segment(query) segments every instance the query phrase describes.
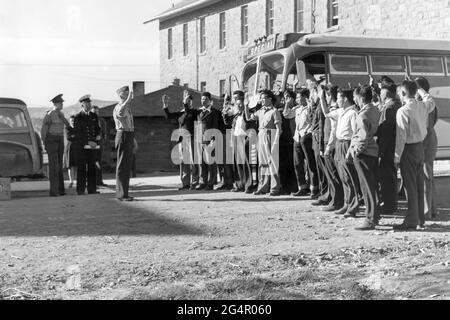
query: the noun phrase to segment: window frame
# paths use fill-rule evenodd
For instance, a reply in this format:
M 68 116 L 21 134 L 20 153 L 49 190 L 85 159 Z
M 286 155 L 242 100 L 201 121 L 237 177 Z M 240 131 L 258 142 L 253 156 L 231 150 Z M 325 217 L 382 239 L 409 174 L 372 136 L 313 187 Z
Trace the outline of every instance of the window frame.
M 219 15 L 219 49 L 222 50 L 226 48 L 227 46 L 226 31 L 226 12 L 221 12 Z
M 408 64 L 407 57 L 406 55 L 397 54 L 399 55 L 391 54 L 373 54 L 369 56 L 369 61 L 370 73 L 373 75 L 377 75 L 381 76 L 386 75 L 393 75 L 391 76 L 400 75 L 405 75 L 405 71 L 399 72 L 375 72 L 373 66 L 373 56 L 378 57 L 382 56 L 389 57 L 402 57 L 404 61 L 405 67 L 406 68 L 408 68 Z
M 200 48 L 200 53 L 205 53 L 207 49 L 206 42 L 206 18 L 204 17 L 202 17 L 198 20 L 200 20 L 199 25 L 200 23 L 199 30 L 199 34 L 200 40 L 199 38 Z
M 248 13 L 249 15 L 248 6 L 249 5 L 243 5 L 245 6 L 241 6 L 241 45 L 247 45 L 249 42 L 249 18 Z
M 186 24 L 183 24 L 183 54 L 185 57 L 189 55 L 189 27 L 188 23 L 184 23 Z
M 327 25 L 328 29 L 335 28 L 338 26 L 339 26 L 339 0 L 327 0 Z M 337 16 L 333 16 L 332 13 L 333 13 L 333 9 L 336 4 L 338 14 Z M 334 24 L 334 20 L 337 20 L 336 24 Z
M 266 0 L 266 35 L 269 36 L 275 34 L 275 29 L 274 31 L 275 24 L 274 20 L 275 14 L 274 12 L 275 8 L 274 4 L 274 0 Z
M 295 24 L 294 28 L 295 28 L 294 32 L 299 33 L 304 32 L 305 30 L 305 4 L 304 0 L 298 0 L 294 0 L 294 24 Z M 300 12 L 302 15 L 302 27 L 303 28 L 299 29 L 299 21 L 298 17 Z M 299 2 L 301 1 L 302 5 L 302 9 L 300 11 L 299 6 Z
M 221 79 L 220 81 L 219 79 L 219 95 L 221 98 L 226 94 L 225 90 L 226 92 L 226 81 L 225 79 Z M 222 87 L 223 84 L 223 88 Z M 223 93 L 222 90 L 223 89 Z
M 207 82 L 205 81 L 201 81 L 200 84 L 200 92 L 206 92 L 207 88 Z
M 445 76 L 445 70 L 446 68 L 444 64 L 444 60 L 442 56 L 425 56 L 413 55 L 409 55 L 408 58 L 408 65 L 410 72 L 411 75 L 414 76 Z M 413 72 L 413 70 L 411 60 L 412 56 L 414 58 L 438 58 L 441 60 L 442 68 L 443 73 L 423 73 Z
M 173 39 L 173 28 L 169 28 L 168 31 L 167 45 L 168 55 L 167 54 L 168 60 L 172 60 L 174 57 Z
M 361 75 L 368 75 L 370 70 L 370 66 L 368 56 L 367 54 L 359 54 L 339 53 L 330 53 L 326 56 L 328 56 L 328 65 L 329 71 L 331 75 L 352 75 L 356 76 Z M 335 70 L 332 64 L 332 58 L 335 56 L 353 57 L 357 56 L 364 57 L 366 62 L 366 71 L 364 72 L 358 71 L 360 72 L 340 71 Z

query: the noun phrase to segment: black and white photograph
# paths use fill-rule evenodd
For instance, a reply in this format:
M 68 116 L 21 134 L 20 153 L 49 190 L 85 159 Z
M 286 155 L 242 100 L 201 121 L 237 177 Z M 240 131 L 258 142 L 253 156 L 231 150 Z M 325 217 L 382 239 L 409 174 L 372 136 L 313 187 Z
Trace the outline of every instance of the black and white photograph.
M 161 318 L 186 319 L 219 318 L 271 319 L 284 310 L 278 302 L 331 301 L 450 301 L 450 0 L 185 0 L 159 1 L 141 0 L 0 0 L 0 301 L 174 301 Z

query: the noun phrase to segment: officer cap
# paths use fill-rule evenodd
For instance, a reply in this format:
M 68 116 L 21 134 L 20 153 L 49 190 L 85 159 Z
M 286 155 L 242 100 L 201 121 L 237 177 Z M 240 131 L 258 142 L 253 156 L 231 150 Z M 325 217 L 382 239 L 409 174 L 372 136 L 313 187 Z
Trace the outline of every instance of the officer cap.
M 116 91 L 118 95 L 119 94 L 120 94 L 126 91 L 129 91 L 129 87 L 127 86 L 123 86 L 125 87 L 122 87 Z
M 90 95 L 86 95 L 82 97 L 79 99 L 79 101 L 80 103 L 85 102 L 91 102 L 91 97 Z
M 62 99 L 63 94 L 60 94 L 58 95 L 51 100 L 50 101 L 54 103 L 58 103 L 63 102 L 65 101 Z

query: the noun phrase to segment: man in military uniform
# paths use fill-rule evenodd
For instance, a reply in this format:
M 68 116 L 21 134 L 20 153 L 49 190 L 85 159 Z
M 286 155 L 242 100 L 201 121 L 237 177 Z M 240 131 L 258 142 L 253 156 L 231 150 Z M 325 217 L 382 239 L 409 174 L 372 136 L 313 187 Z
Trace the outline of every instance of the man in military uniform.
M 65 192 L 63 170 L 64 140 L 64 126 L 71 126 L 65 118 L 62 112 L 64 100 L 62 98 L 62 93 L 51 100 L 55 106 L 52 110 L 48 111 L 44 119 L 41 133 L 41 137 L 48 155 L 49 167 L 50 193 L 50 197 L 65 196 Z
M 115 146 L 117 150 L 116 181 L 116 198 L 120 201 L 132 201 L 135 199 L 129 196 L 129 187 L 132 165 L 134 141 L 135 141 L 135 134 L 134 119 L 132 113 L 130 104 L 133 96 L 128 86 L 117 89 L 117 93 L 122 101 L 117 104 L 113 112 L 113 117 L 115 122 L 117 134 L 116 135 Z
M 82 107 L 82 111 L 77 114 L 74 119 L 75 145 L 77 157 L 78 170 L 77 175 L 77 191 L 78 195 L 84 195 L 86 188 L 86 179 L 87 181 L 87 187 L 89 195 L 98 193 L 96 187 L 96 169 L 97 153 L 100 148 L 99 144 L 101 139 L 100 132 L 101 131 L 97 115 L 92 111 L 90 95 L 87 95 L 80 98 L 79 101 Z
M 106 121 L 104 118 L 100 117 L 100 110 L 98 106 L 93 106 L 92 110 L 97 116 L 99 120 L 99 124 L 101 131 L 101 140 L 99 144 L 100 148 L 97 153 L 97 161 L 96 176 L 96 180 L 97 186 L 101 187 L 105 187 L 106 185 L 103 180 L 102 162 L 103 152 L 104 148 L 105 150 L 106 139 L 107 141 L 106 126 Z

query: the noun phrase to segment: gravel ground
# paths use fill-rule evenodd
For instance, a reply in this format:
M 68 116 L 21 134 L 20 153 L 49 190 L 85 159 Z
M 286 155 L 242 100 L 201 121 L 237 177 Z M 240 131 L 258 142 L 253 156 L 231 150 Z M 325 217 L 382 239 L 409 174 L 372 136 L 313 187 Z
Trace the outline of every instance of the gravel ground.
M 439 218 L 429 222 L 426 232 L 393 233 L 391 225 L 402 222 L 405 213 L 405 202 L 398 216 L 385 217 L 376 231 L 362 233 L 353 229 L 363 222 L 363 214 L 356 219 L 345 220 L 311 206 L 311 200 L 286 197 L 273 198 L 231 193 L 176 192 L 177 177 L 153 177 L 133 180 L 133 194 L 139 200 L 130 204 L 114 201 L 113 189 L 102 189 L 102 195 L 75 197 L 73 189 L 67 197 L 48 199 L 41 184 L 27 190 L 19 184 L 13 184 L 13 200 L 0 203 L 0 299 L 297 299 L 448 299 L 450 295 L 450 178 L 437 178 L 439 194 Z

